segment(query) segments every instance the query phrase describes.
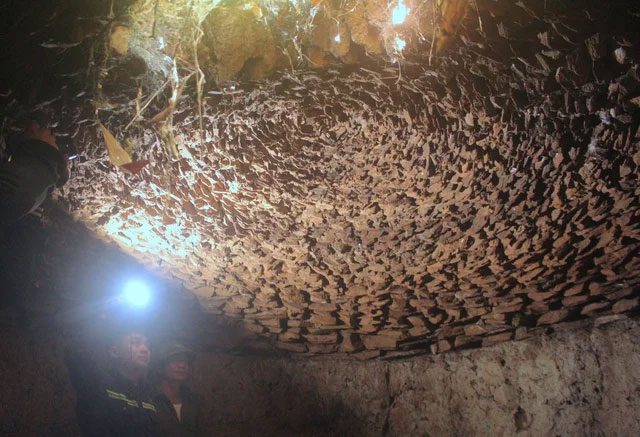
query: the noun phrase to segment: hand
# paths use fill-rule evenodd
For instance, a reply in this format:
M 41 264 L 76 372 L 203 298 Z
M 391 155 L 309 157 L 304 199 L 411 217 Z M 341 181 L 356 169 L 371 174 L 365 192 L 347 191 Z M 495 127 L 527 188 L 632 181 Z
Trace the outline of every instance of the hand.
M 58 146 L 52 131 L 51 128 L 46 127 L 42 127 L 35 121 L 30 121 L 25 131 L 25 138 L 30 139 L 36 139 L 44 142 L 52 146 L 57 150 Z

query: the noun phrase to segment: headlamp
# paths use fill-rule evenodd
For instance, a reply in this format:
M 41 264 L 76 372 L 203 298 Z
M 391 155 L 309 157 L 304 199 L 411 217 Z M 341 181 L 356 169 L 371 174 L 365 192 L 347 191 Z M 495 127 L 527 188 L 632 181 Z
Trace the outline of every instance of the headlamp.
M 122 301 L 132 307 L 139 308 L 143 308 L 147 306 L 151 299 L 151 291 L 149 285 L 142 280 L 134 279 L 126 282 L 123 288 L 121 297 Z

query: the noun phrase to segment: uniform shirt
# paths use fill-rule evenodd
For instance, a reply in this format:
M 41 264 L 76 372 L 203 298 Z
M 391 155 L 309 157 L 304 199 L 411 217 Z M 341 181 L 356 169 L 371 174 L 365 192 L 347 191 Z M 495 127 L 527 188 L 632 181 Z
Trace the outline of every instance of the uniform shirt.
M 68 352 L 67 357 L 67 364 L 72 383 L 77 393 L 77 417 L 82 436 L 101 437 L 155 437 L 160 435 L 158 427 L 158 416 L 152 401 L 152 392 L 146 383 L 135 384 L 114 370 L 103 376 L 90 362 Z
M 174 405 L 162 392 L 157 393 L 154 400 L 158 416 L 160 435 L 170 437 L 180 437 L 203 436 L 205 435 L 203 427 L 201 404 L 197 398 L 188 388 L 184 387 L 181 391 L 181 404 L 179 416 Z

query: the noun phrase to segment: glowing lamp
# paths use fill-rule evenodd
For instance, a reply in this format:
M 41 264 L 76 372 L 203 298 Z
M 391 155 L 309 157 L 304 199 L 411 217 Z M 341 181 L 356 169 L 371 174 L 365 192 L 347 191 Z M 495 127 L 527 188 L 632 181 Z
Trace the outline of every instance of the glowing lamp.
M 122 295 L 121 297 L 124 302 L 133 307 L 142 308 L 146 307 L 149 303 L 151 298 L 151 292 L 149 286 L 144 282 L 140 280 L 131 280 L 124 285 Z
M 410 10 L 403 2 L 403 0 L 400 0 L 396 7 L 392 8 L 392 16 L 391 21 L 393 26 L 402 24 L 406 19 L 408 15 Z
M 406 45 L 406 42 L 401 38 L 397 36 L 396 36 L 394 40 L 394 47 L 397 52 L 402 52 Z

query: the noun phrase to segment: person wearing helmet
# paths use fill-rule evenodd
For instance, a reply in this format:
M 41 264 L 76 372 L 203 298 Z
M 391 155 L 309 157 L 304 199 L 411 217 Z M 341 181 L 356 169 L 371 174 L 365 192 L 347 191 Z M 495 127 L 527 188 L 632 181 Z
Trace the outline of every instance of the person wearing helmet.
M 188 387 L 187 383 L 191 375 L 192 365 L 195 358 L 194 352 L 180 343 L 169 343 L 162 346 L 156 366 L 157 380 L 157 393 L 153 400 L 158 414 L 159 426 L 161 435 L 174 437 L 191 436 L 205 436 L 202 423 L 201 405 L 197 398 Z
M 109 333 L 107 341 L 108 369 L 101 373 L 99 364 L 93 360 L 90 349 L 72 348 L 67 350 L 66 359 L 71 382 L 77 392 L 77 406 L 76 410 L 79 427 L 83 436 L 153 437 L 159 436 L 158 417 L 153 401 L 153 392 L 147 381 L 147 373 L 151 358 L 151 350 L 147 330 L 145 326 L 120 320 L 109 320 Z
M 37 121 L 30 121 L 26 128 L 21 140 L 7 150 L 8 155 L 7 159 L 0 163 L 0 233 L 5 232 L 8 227 L 35 210 L 43 203 L 47 196 L 55 186 L 61 187 L 69 179 L 69 172 L 66 158 L 60 151 L 52 131 L 49 127 L 41 126 Z

